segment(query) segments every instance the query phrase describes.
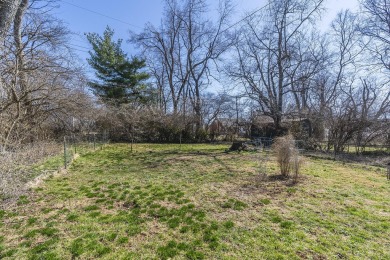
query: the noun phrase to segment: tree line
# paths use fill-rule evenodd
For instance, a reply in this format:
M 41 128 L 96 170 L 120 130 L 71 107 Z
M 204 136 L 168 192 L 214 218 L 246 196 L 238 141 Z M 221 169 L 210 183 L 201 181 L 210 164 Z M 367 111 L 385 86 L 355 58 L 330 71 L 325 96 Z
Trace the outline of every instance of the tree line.
M 55 1 L 31 0 L 7 0 L 0 3 L 0 60 L 0 151 L 12 150 L 18 145 L 50 138 L 70 124 L 70 118 L 81 116 L 83 108 L 89 107 L 92 103 L 83 88 L 83 83 L 86 81 L 81 69 L 75 66 L 75 55 L 69 47 L 68 42 L 71 33 L 67 27 L 51 13 L 55 5 Z
M 388 83 L 389 65 L 388 52 L 390 45 L 390 5 L 384 0 L 362 0 L 359 11 L 355 13 L 349 10 L 340 11 L 329 28 L 319 28 L 321 17 L 326 13 L 324 0 L 287 0 L 269 1 L 263 6 L 246 14 L 237 22 L 233 22 L 234 2 L 230 0 L 220 0 L 217 6 L 206 0 L 164 0 L 163 16 L 160 25 L 146 24 L 141 32 L 131 32 L 128 41 L 139 49 L 138 55 L 130 57 L 121 49 L 122 40 L 114 40 L 114 30 L 107 27 L 102 36 L 92 32 L 85 35 L 92 48 L 88 62 L 95 73 L 95 79 L 88 79 L 72 61 L 74 55 L 66 40 L 70 33 L 66 27 L 48 12 L 55 1 L 10 0 L 0 3 L 1 20 L 0 24 L 1 56 L 0 113 L 1 123 L 0 145 L 4 149 L 13 143 L 27 142 L 57 136 L 66 132 L 109 131 L 114 140 L 173 141 L 203 141 L 212 139 L 221 132 L 220 127 L 232 137 L 243 131 L 249 136 L 252 128 L 272 128 L 277 135 L 292 130 L 297 139 L 303 139 L 310 148 L 320 147 L 322 141 L 327 141 L 324 149 L 342 152 L 351 141 L 361 149 L 373 141 L 385 143 L 390 141 L 390 89 Z M 303 131 L 299 122 L 303 120 L 311 122 L 310 132 Z M 86 89 L 91 89 L 95 96 L 90 95 Z M 218 84 L 220 91 L 214 91 Z

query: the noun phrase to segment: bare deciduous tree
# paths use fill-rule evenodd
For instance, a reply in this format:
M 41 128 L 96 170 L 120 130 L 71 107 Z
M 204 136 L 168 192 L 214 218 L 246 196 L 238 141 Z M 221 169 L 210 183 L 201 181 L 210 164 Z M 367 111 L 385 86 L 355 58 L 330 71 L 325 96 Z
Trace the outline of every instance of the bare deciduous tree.
M 356 152 L 360 153 L 364 151 L 366 145 L 377 138 L 386 136 L 386 129 L 390 123 L 386 121 L 386 115 L 390 113 L 390 91 L 386 92 L 387 84 L 380 83 L 376 78 L 370 77 L 372 78 L 360 79 L 361 84 L 354 95 L 355 102 L 354 103 L 354 109 L 357 114 L 359 127 L 355 135 L 356 145 Z
M 349 111 L 342 105 L 347 105 L 345 93 L 341 90 L 349 88 L 356 82 L 356 74 L 358 70 L 358 61 L 361 57 L 363 50 L 359 35 L 356 29 L 357 21 L 357 16 L 347 9 L 339 13 L 331 25 L 331 28 L 326 37 L 322 42 L 321 46 L 323 59 L 323 70 L 313 77 L 310 95 L 310 99 L 311 118 L 317 123 L 317 129 L 321 129 L 328 128 L 332 131 L 339 131 L 333 128 L 339 127 L 338 119 L 343 118 L 343 113 Z M 328 149 L 334 144 L 328 143 Z M 323 135 L 322 132 L 318 137 Z
M 386 69 L 390 70 L 390 62 L 389 58 L 390 48 L 390 2 L 387 0 L 363 0 L 362 2 L 363 12 L 365 15 L 364 19 L 359 28 L 362 34 L 369 37 L 374 40 L 369 46 L 372 53 L 377 60 L 379 60 Z
M 30 6 L 28 0 L 23 0 L 16 14 L 13 29 L 13 35 L 6 38 L 5 46 L 2 50 L 3 61 L 0 67 L 1 72 L 0 99 L 0 117 L 1 121 L 0 142 L 1 149 L 5 150 L 12 142 L 20 143 L 36 139 L 36 134 L 46 119 L 68 114 L 67 110 L 72 111 L 73 103 L 77 103 L 77 99 L 72 99 L 80 96 L 71 94 L 73 89 L 80 87 L 83 81 L 79 81 L 81 77 L 79 70 L 72 66 L 71 56 L 65 45 L 68 31 L 61 22 L 49 15 L 44 7 L 35 8 L 35 0 Z
M 231 9 L 230 1 L 221 1 L 219 7 L 219 16 L 215 22 L 207 17 L 208 8 L 205 0 L 189 0 L 181 2 L 174 0 L 167 0 L 165 3 L 165 18 L 161 25 L 158 29 L 151 25 L 147 25 L 143 33 L 133 36 L 132 41 L 137 43 L 143 50 L 145 54 L 149 53 L 151 55 L 148 59 L 157 83 L 160 89 L 160 98 L 169 98 L 164 101 L 165 105 L 171 102 L 173 113 L 176 114 L 181 110 L 184 114 L 188 110 L 195 114 L 197 129 L 198 131 L 202 126 L 202 116 L 201 97 L 205 87 L 210 84 L 209 77 L 211 72 L 212 62 L 218 60 L 232 42 L 227 37 L 227 31 L 226 31 L 228 19 Z M 187 101 L 190 101 L 192 111 L 187 106 Z
M 0 41 L 4 41 L 3 40 L 14 20 L 16 12 L 17 12 L 21 3 L 21 0 L 1 0 L 0 3 Z
M 287 97 L 292 90 L 292 86 L 296 85 L 303 82 L 304 77 L 310 77 L 311 71 L 306 75 L 301 75 L 298 71 L 304 72 L 303 67 L 309 68 L 308 62 L 311 62 L 307 35 L 310 30 L 310 25 L 322 9 L 323 0 L 284 0 L 282 1 L 270 1 L 264 11 L 258 15 L 254 15 L 249 18 L 243 30 L 241 38 L 236 47 L 237 53 L 234 65 L 228 70 L 231 77 L 241 82 L 246 87 L 246 91 L 258 104 L 262 113 L 273 118 L 276 127 L 280 127 L 285 108 L 288 102 Z

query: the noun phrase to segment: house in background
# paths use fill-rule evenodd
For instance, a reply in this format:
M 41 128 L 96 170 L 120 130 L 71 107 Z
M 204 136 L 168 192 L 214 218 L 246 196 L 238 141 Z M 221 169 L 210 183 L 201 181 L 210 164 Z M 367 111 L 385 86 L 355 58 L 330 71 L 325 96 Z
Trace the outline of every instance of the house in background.
M 257 115 L 252 118 L 251 131 L 251 135 L 250 133 L 251 138 L 258 138 L 262 137 L 273 138 L 291 133 L 296 139 L 306 139 L 311 137 L 313 133 L 313 129 L 312 124 L 310 119 L 306 118 L 286 118 L 282 119 L 282 127 L 276 128 L 273 120 L 271 117 L 263 115 Z
M 220 139 L 231 141 L 236 138 L 250 138 L 250 124 L 248 121 L 241 118 L 237 121 L 237 119 L 229 118 L 217 118 L 211 123 L 209 127 L 209 131 L 210 139 L 213 141 Z

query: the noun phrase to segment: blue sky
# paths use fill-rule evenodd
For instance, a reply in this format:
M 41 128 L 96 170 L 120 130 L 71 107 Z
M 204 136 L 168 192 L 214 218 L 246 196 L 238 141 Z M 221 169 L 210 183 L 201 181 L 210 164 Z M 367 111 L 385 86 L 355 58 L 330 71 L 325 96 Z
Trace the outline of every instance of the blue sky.
M 137 32 L 141 31 L 146 22 L 150 22 L 156 25 L 160 23 L 163 7 L 162 0 L 98 0 L 59 0 L 59 8 L 54 11 L 54 15 L 63 20 L 70 30 L 75 33 L 71 41 L 72 46 L 80 57 L 82 63 L 85 63 L 85 59 L 88 55 L 89 46 L 84 36 L 85 32 L 96 32 L 101 34 L 107 25 L 115 30 L 115 36 L 122 39 L 127 40 L 129 36 L 128 30 Z M 327 0 L 326 5 L 327 11 L 324 15 L 321 27 L 324 31 L 339 10 L 348 8 L 356 10 L 357 6 L 358 0 Z M 236 6 L 236 10 L 232 19 L 232 23 L 239 20 L 247 13 L 260 7 L 266 4 L 266 0 L 233 0 Z M 131 54 L 135 51 L 124 40 L 123 45 L 123 49 Z M 217 3 L 217 0 L 210 0 L 209 3 Z

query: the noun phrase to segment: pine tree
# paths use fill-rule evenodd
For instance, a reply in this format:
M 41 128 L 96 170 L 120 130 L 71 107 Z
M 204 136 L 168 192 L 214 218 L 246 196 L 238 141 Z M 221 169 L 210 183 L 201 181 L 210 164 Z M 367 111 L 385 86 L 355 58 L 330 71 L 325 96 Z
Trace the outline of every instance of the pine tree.
M 89 82 L 89 85 L 92 89 L 95 95 L 101 98 L 104 102 L 116 105 L 137 101 L 145 102 L 149 98 L 147 86 L 144 82 L 149 78 L 148 74 L 141 71 L 145 66 L 145 61 L 135 57 L 129 59 L 121 48 L 122 40 L 113 41 L 114 30 L 107 27 L 102 36 L 95 33 L 88 33 L 86 36 L 94 51 L 89 51 L 90 56 L 87 60 L 90 66 L 94 69 L 97 80 Z

